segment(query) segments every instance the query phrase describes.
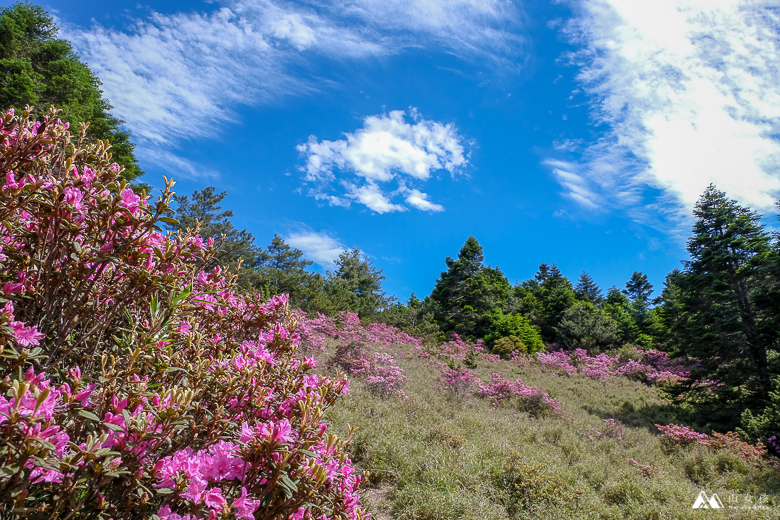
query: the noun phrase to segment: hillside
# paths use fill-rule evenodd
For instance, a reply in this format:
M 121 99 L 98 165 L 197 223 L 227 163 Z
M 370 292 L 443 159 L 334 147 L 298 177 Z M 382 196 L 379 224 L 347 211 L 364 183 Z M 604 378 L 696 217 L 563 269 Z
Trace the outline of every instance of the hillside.
M 354 463 L 369 474 L 363 501 L 378 519 L 627 518 L 703 518 L 715 513 L 691 509 L 701 490 L 718 495 L 726 510 L 718 511 L 718 518 L 776 518 L 780 477 L 776 459 L 752 459 L 748 445 L 709 438 L 707 446 L 683 428 L 677 443 L 663 436 L 656 425 L 684 424 L 657 386 L 603 369 L 602 377 L 587 369 L 597 364 L 586 359 L 576 374 L 569 375 L 548 361 L 547 366 L 527 355 L 506 361 L 480 351 L 469 344 L 455 340 L 438 347 L 424 346 L 393 329 L 374 325 L 363 327 L 342 315 L 342 321 L 323 318 L 307 322 L 314 327 L 304 328 L 302 347 L 320 361 L 318 371 L 353 370 L 350 394 L 328 412 L 328 423 L 343 436 L 356 427 L 350 452 Z M 519 378 L 527 386 L 545 390 L 551 400 L 526 388 L 517 391 Z

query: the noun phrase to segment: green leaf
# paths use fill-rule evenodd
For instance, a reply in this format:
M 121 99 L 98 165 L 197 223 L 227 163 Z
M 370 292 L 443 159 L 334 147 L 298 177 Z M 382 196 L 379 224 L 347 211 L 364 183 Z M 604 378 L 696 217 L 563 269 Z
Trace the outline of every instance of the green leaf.
M 298 488 L 296 482 L 292 481 L 287 474 L 282 474 L 280 478 L 280 482 L 284 488 L 288 490 L 291 494 L 298 491 Z
M 80 416 L 93 421 L 100 421 L 99 417 L 93 413 L 86 410 L 80 410 L 78 413 Z
M 17 464 L 11 464 L 0 468 L 0 473 L 4 474 L 5 475 L 13 475 L 17 473 L 21 467 Z
M 124 432 L 125 430 L 121 426 L 108 422 L 104 422 L 103 424 L 108 428 L 112 430 L 120 432 Z

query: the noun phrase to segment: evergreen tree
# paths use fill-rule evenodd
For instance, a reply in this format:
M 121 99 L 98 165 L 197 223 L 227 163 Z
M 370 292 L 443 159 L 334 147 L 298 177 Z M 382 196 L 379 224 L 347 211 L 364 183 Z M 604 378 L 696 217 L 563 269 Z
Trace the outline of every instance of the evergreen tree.
M 600 304 L 603 299 L 603 296 L 599 287 L 589 274 L 583 270 L 575 288 L 576 295 L 579 300 L 596 304 Z
M 307 311 L 314 310 L 320 310 L 324 283 L 322 276 L 307 269 L 314 263 L 303 258 L 303 252 L 290 246 L 279 236 L 275 235 L 270 245 L 258 254 L 255 276 L 252 281 L 253 286 L 264 294 L 269 295 L 285 293 L 289 295 L 291 306 Z
M 327 274 L 326 290 L 332 305 L 338 310 L 349 310 L 357 313 L 362 317 L 372 317 L 393 303 L 391 298 L 386 296 L 381 287 L 384 277 L 381 270 L 377 270 L 368 259 L 362 261 L 360 249 L 355 248 L 351 250 L 344 250 L 335 262 L 336 270 Z
M 626 284 L 626 289 L 622 292 L 626 295 L 633 301 L 640 301 L 646 305 L 650 303 L 650 296 L 653 291 L 653 286 L 648 280 L 646 275 L 640 272 L 634 271 L 631 278 Z
M 18 2 L 10 7 L 0 8 L 0 109 L 24 110 L 26 105 L 33 105 L 36 117 L 48 114 L 50 104 L 61 110 L 59 118 L 71 124 L 71 133 L 79 133 L 78 122 L 90 122 L 86 138 L 108 140 L 112 147 L 113 160 L 126 168 L 121 175 L 129 181 L 143 175 L 134 154 L 129 132 L 120 129 L 122 122 L 110 114 L 111 107 L 108 101 L 102 97 L 99 80 L 78 57 L 68 41 L 55 38 L 59 30 L 52 18 L 43 8 L 27 3 Z
M 652 337 L 648 334 L 651 324 L 650 304 L 655 301 L 649 298 L 653 291 L 653 286 L 648 280 L 646 275 L 640 272 L 635 271 L 630 279 L 626 284 L 626 289 L 622 291 L 630 300 L 630 313 L 638 330 L 638 334 L 636 340 L 640 345 L 647 347 L 652 346 Z
M 695 358 L 700 364 L 691 377 L 686 394 L 689 400 L 714 423 L 730 429 L 744 408 L 760 409 L 768 398 L 771 388 L 770 351 L 776 357 L 777 341 L 777 316 L 762 312 L 755 302 L 756 291 L 761 287 L 761 271 L 771 258 L 770 239 L 760 222 L 760 215 L 728 198 L 711 184 L 696 204 L 694 211 L 696 219 L 688 246 L 691 259 L 685 263 L 685 272 L 674 279 L 681 293 L 677 297 L 680 311 L 673 324 L 677 352 Z M 716 381 L 704 388 L 694 384 L 698 380 Z
M 491 323 L 491 312 L 500 310 L 504 304 L 511 289 L 508 281 L 500 269 L 483 265 L 484 256 L 482 248 L 474 237 L 469 237 L 459 251 L 457 261 L 448 256 L 445 261 L 448 271 L 442 272 L 430 296 L 434 306 L 436 320 L 444 332 L 455 332 L 462 336 L 472 338 L 481 336 L 484 332 L 484 328 Z
M 195 229 L 199 223 L 199 235 L 205 239 L 212 238 L 220 249 L 214 261 L 222 267 L 235 266 L 241 257 L 243 267 L 239 276 L 239 286 L 245 289 L 257 283 L 254 273 L 254 269 L 260 258 L 261 252 L 255 244 L 253 235 L 244 229 L 240 231 L 233 226 L 231 219 L 234 215 L 231 210 L 222 211 L 220 204 L 226 196 L 226 192 L 216 193 L 215 187 L 207 187 L 202 190 L 194 191 L 191 197 L 179 195 L 174 195 L 175 206 L 174 217 L 179 223 L 167 226 L 174 231 L 180 230 Z
M 620 330 L 618 324 L 601 309 L 597 308 L 592 302 L 585 301 L 576 303 L 565 312 L 557 329 L 557 342 L 569 349 L 583 348 L 592 354 L 599 353 L 611 347 L 616 347 L 620 342 Z
M 557 334 L 557 329 L 565 312 L 576 302 L 576 296 L 571 282 L 563 276 L 555 263 L 549 267 L 545 264 L 541 264 L 535 279 L 540 281 L 538 299 L 541 305 L 540 327 L 543 339 L 548 343 L 553 342 Z
M 633 316 L 633 310 L 630 300 L 617 287 L 612 286 L 608 291 L 603 307 L 606 314 L 617 323 L 622 342 L 631 343 L 635 343 L 640 333 Z

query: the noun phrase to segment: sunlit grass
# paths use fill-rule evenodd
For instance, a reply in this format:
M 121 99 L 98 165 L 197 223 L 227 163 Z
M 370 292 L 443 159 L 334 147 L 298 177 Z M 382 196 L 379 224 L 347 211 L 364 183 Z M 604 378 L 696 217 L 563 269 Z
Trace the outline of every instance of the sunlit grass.
M 525 384 L 542 387 L 563 403 L 566 417 L 532 417 L 506 402 L 497 406 L 474 397 L 453 397 L 436 388 L 440 369 L 432 361 L 419 359 L 412 347 L 395 355 L 409 380 L 404 388 L 407 398 L 374 396 L 358 381 L 353 382 L 351 394 L 330 410 L 328 418 L 332 428 L 343 435 L 351 425 L 357 428 L 350 455 L 360 468 L 371 473 L 366 487 L 380 489 L 367 504 L 381 518 L 412 519 L 609 518 L 707 518 L 716 511 L 693 510 L 691 506 L 702 488 L 709 494 L 717 493 L 727 508 L 730 500 L 752 498 L 754 503 L 764 494 L 766 509 L 747 511 L 731 508 L 717 512 L 721 518 L 777 518 L 780 473 L 766 464 L 756 469 L 731 453 L 710 451 L 705 448 L 668 449 L 661 444 L 655 424 L 682 422 L 658 389 L 619 376 L 602 382 L 581 376 L 566 377 L 543 371 L 536 362 L 526 366 L 507 361 L 494 363 L 481 359 L 476 370 L 485 382 L 495 371 L 510 379 L 521 378 Z M 610 417 L 626 424 L 622 439 L 599 435 Z M 508 462 L 514 455 L 521 481 L 517 487 L 507 486 Z

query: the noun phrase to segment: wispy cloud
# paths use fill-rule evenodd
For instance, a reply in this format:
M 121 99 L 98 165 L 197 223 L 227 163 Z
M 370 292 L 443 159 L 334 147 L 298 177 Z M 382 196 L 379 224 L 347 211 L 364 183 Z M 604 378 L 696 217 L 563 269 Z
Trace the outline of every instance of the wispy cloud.
M 117 116 L 124 120 L 139 144 L 138 153 L 143 159 L 159 164 L 153 149 L 162 145 L 171 150 L 186 141 L 214 137 L 239 118 L 239 107 L 274 103 L 285 96 L 298 96 L 313 93 L 328 83 L 319 77 L 316 82 L 307 75 L 307 64 L 324 56 L 345 61 L 396 54 L 411 48 L 424 47 L 455 54 L 464 58 L 508 66 L 522 62 L 523 40 L 517 35 L 521 16 L 511 0 L 354 0 L 345 2 L 265 0 L 222 0 L 218 9 L 210 13 L 184 12 L 168 15 L 156 13 L 132 21 L 124 31 L 97 25 L 88 28 L 71 26 L 61 21 L 64 37 L 68 38 L 103 83 L 102 87 Z M 196 165 L 189 165 L 182 173 L 198 172 Z
M 299 231 L 291 233 L 284 237 L 285 242 L 292 247 L 303 251 L 305 257 L 313 261 L 322 267 L 329 269 L 334 267 L 333 263 L 345 249 L 345 246 L 336 238 L 325 232 L 318 232 L 308 229 L 304 229 Z
M 580 68 L 578 78 L 585 93 L 591 97 L 593 121 L 608 128 L 600 140 L 581 149 L 575 170 L 579 180 L 556 171 L 555 176 L 575 200 L 584 185 L 610 206 L 628 208 L 643 219 L 664 210 L 674 220 L 687 213 L 710 182 L 742 202 L 760 211 L 770 211 L 780 192 L 780 12 L 775 1 L 657 0 L 649 3 L 620 0 L 588 0 L 571 4 L 576 16 L 566 27 L 566 33 L 582 50 L 571 57 Z M 644 211 L 638 206 L 654 200 L 654 211 Z
M 359 203 L 380 214 L 407 210 L 406 206 L 391 201 L 393 197 L 404 196 L 407 203 L 418 209 L 426 211 L 443 211 L 443 206 L 430 202 L 428 195 L 415 188 L 408 188 L 406 184 L 426 182 L 435 171 L 447 171 L 453 176 L 457 175 L 467 163 L 465 141 L 454 126 L 424 119 L 415 108 L 411 108 L 409 122 L 404 111 L 393 111 L 388 114 L 366 117 L 362 128 L 344 135 L 344 139 L 318 141 L 315 136 L 310 136 L 309 141 L 298 146 L 298 151 L 306 158 L 305 181 L 313 185 L 308 194 L 322 200 L 327 200 L 333 205 L 343 205 L 350 200 Z M 338 195 L 329 194 L 334 190 L 339 191 Z M 390 184 L 390 192 L 383 187 Z

